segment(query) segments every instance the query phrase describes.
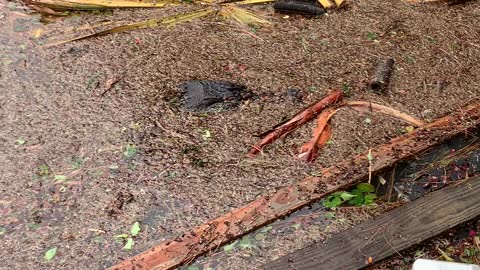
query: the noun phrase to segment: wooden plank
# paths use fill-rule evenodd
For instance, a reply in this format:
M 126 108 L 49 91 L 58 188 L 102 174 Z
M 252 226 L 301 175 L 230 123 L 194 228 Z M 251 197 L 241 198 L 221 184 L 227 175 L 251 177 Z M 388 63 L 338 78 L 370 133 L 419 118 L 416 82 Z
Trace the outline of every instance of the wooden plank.
M 217 248 L 277 219 L 327 196 L 340 189 L 346 189 L 369 178 L 369 167 L 374 174 L 389 168 L 399 161 L 413 157 L 455 136 L 480 126 L 480 103 L 477 102 L 460 110 L 456 113 L 437 120 L 401 137 L 396 138 L 386 144 L 371 149 L 371 153 L 374 158 L 371 167 L 366 153 L 347 159 L 331 167 L 323 169 L 320 177 L 307 177 L 292 185 L 279 189 L 273 194 L 265 194 L 254 201 L 195 228 L 179 237 L 166 241 L 118 264 L 111 267 L 112 270 L 169 269 L 192 262 L 195 258 Z
M 480 176 L 477 176 L 457 186 L 452 186 L 429 194 L 413 202 L 386 213 L 374 219 L 365 222 L 335 235 L 324 243 L 318 243 L 302 249 L 267 264 L 264 268 L 269 270 L 292 269 L 298 270 L 331 269 L 361 269 L 367 266 L 367 261 L 370 256 L 375 261 L 382 260 L 398 252 L 428 239 L 464 222 L 480 216 Z

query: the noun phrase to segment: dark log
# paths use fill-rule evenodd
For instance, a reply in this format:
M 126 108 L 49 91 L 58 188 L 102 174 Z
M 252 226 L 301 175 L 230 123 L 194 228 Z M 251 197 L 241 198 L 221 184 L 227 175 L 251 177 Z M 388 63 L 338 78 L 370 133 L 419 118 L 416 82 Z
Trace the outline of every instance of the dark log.
M 275 12 L 292 13 L 302 14 L 309 15 L 324 15 L 325 11 L 318 3 L 317 1 L 311 1 L 291 0 L 283 0 L 275 2 L 274 6 Z
M 369 85 L 369 88 L 373 91 L 379 93 L 383 93 L 385 92 L 387 87 L 393 70 L 394 60 L 393 58 L 387 58 L 380 62 L 377 67 L 374 76 L 371 81 Z

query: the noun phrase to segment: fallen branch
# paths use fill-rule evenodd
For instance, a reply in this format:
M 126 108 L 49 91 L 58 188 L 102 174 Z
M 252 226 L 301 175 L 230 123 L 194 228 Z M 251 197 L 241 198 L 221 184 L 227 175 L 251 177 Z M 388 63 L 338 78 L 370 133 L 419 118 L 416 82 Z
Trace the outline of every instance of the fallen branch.
M 308 177 L 292 185 L 280 189 L 272 195 L 265 195 L 242 207 L 233 210 L 218 218 L 200 226 L 176 238 L 162 243 L 138 255 L 110 268 L 114 270 L 153 269 L 171 269 L 187 262 L 220 246 L 236 239 L 245 234 L 303 207 L 321 199 L 338 190 L 344 190 L 368 178 L 368 168 L 369 164 L 366 153 L 364 153 L 322 170 L 322 177 Z M 372 170 L 374 174 L 389 168 L 398 162 L 412 157 L 450 139 L 455 136 L 472 130 L 480 126 L 480 103 L 476 103 L 452 115 L 437 120 L 401 137 L 393 139 L 390 143 L 371 149 L 372 157 Z
M 299 127 L 303 125 L 315 117 L 327 107 L 330 105 L 334 104 L 341 100 L 343 96 L 341 91 L 334 91 L 327 96 L 323 99 L 313 105 L 298 113 L 290 120 L 275 128 L 265 133 L 262 139 L 254 145 L 250 151 L 247 155 L 249 157 L 253 157 L 261 151 L 263 147 L 288 134 Z
M 393 108 L 369 102 L 359 101 L 350 101 L 345 103 L 345 105 L 357 111 L 362 112 L 366 112 L 370 111 L 377 112 L 392 116 L 399 119 L 403 120 L 409 123 L 414 126 L 419 127 L 424 125 L 423 122 L 411 116 Z
M 330 138 L 332 132 L 331 127 L 328 124 L 329 121 L 338 110 L 339 109 L 331 107 L 327 109 L 320 114 L 317 121 L 317 128 L 315 128 L 314 133 L 312 140 L 302 146 L 300 153 L 298 157 L 305 160 L 307 162 L 312 162 L 317 156 L 319 148 L 323 147 Z M 330 127 L 330 128 L 327 132 L 327 127 Z

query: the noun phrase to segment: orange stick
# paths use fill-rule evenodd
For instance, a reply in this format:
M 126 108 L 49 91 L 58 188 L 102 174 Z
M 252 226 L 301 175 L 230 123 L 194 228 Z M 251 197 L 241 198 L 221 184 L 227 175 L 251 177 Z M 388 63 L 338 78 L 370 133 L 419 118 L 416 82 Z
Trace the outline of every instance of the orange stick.
M 343 96 L 341 91 L 334 91 L 324 98 L 318 102 L 311 106 L 296 114 L 292 119 L 268 132 L 260 141 L 255 144 L 247 155 L 248 157 L 252 157 L 259 153 L 265 145 L 272 143 L 279 138 L 286 135 L 294 130 L 299 127 L 303 125 L 315 117 L 323 110 L 330 105 L 336 103 L 341 100 Z
M 111 268 L 112 270 L 157 269 L 167 270 L 192 261 L 197 257 L 236 239 L 247 233 L 323 198 L 340 189 L 346 189 L 368 178 L 369 161 L 366 153 L 364 153 L 322 170 L 322 177 L 308 177 L 292 185 L 280 189 L 272 195 L 265 195 L 242 207 L 233 210 L 176 238 L 162 243 Z M 441 144 L 455 136 L 472 130 L 480 126 L 480 102 L 467 107 L 455 114 L 441 118 L 432 123 L 419 128 L 384 145 L 375 148 L 371 150 L 373 156 L 372 167 L 372 172 L 378 172 L 389 168 L 399 161 L 413 157 L 435 145 Z
M 331 127 L 328 134 L 326 129 L 329 121 L 338 110 L 337 108 L 328 108 L 319 115 L 317 122 L 317 126 L 314 130 L 312 140 L 303 145 L 299 154 L 298 157 L 305 160 L 307 162 L 312 162 L 317 156 L 318 151 L 320 147 L 324 145 L 328 140 L 331 136 Z M 323 136 L 323 140 L 327 139 L 322 145 L 321 140 Z

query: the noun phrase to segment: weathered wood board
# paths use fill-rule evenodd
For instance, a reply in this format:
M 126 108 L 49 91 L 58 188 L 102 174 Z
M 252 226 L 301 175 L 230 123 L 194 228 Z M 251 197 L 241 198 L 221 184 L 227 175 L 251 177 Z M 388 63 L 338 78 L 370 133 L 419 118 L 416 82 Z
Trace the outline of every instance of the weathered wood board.
M 361 269 L 367 266 L 369 256 L 375 261 L 382 260 L 398 252 L 428 239 L 464 222 L 480 216 L 480 176 L 476 176 L 458 185 L 449 187 L 429 194 L 413 202 L 386 213 L 374 219 L 365 222 L 333 236 L 324 243 L 318 243 L 297 251 L 265 265 L 265 269 L 273 270 L 288 269 L 302 270 L 325 269 L 333 270 L 338 269 Z

